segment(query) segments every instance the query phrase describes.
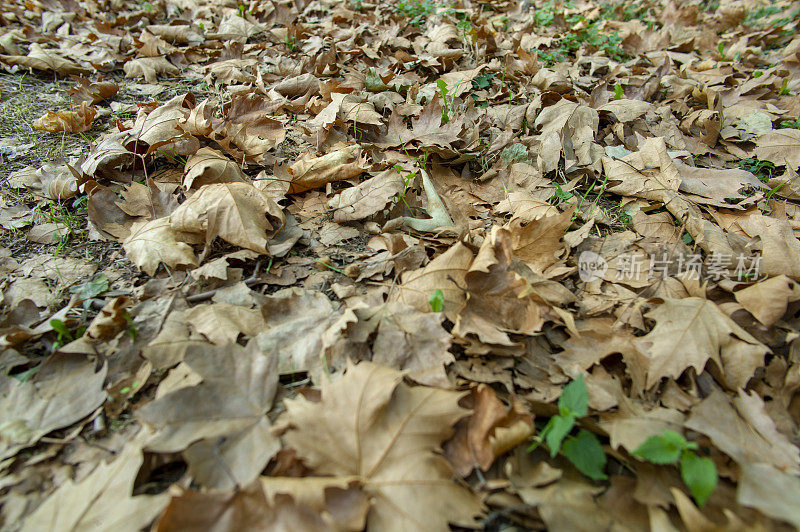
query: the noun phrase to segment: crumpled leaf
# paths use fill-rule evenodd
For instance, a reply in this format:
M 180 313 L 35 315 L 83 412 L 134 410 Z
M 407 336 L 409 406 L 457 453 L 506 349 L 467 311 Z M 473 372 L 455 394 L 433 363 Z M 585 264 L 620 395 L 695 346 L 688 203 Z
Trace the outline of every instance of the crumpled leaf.
M 234 245 L 267 255 L 268 240 L 280 231 L 286 221 L 281 209 L 273 200 L 249 183 L 241 182 L 232 182 L 204 185 L 175 210 L 170 218 L 172 230 L 204 234 L 207 245 L 218 237 Z
M 360 145 L 354 144 L 319 157 L 302 157 L 288 168 L 288 172 L 292 178 L 288 193 L 294 194 L 317 188 L 331 182 L 349 179 L 358 175 L 368 168 L 361 158 Z
M 448 522 L 468 524 L 480 510 L 480 505 L 471 494 L 450 480 L 449 468 L 444 460 L 433 452 L 452 431 L 452 425 L 468 412 L 457 405 L 461 394 L 427 387 L 411 387 L 401 382 L 402 373 L 373 363 L 363 362 L 355 366 L 350 365 L 345 375 L 333 382 L 323 381 L 321 404 L 316 404 L 302 397 L 285 400 L 286 410 L 278 422 L 286 441 L 317 474 L 355 476 L 374 501 L 367 518 L 367 528 L 391 531 L 409 529 L 448 530 Z
M 394 169 L 388 169 L 364 181 L 358 185 L 344 190 L 329 201 L 329 206 L 336 209 L 333 216 L 334 222 L 339 223 L 367 218 L 386 208 L 396 196 L 404 191 L 404 178 Z
M 162 263 L 171 268 L 175 268 L 198 264 L 190 245 L 178 240 L 176 232 L 171 225 L 169 216 L 153 220 L 133 223 L 129 234 L 122 242 L 123 247 L 129 259 L 146 273 L 153 276 L 159 265 Z
M 245 176 L 238 164 L 225 157 L 220 151 L 205 147 L 197 151 L 192 157 L 187 160 L 183 182 L 183 186 L 188 190 L 193 188 L 197 189 L 204 185 L 210 184 L 232 182 L 246 182 Z
M 64 132 L 69 133 L 80 133 L 91 129 L 93 120 L 96 114 L 96 109 L 89 106 L 86 102 L 82 102 L 78 108 L 74 110 L 67 110 L 55 112 L 49 111 L 45 115 L 34 121 L 33 126 L 38 129 L 52 133 Z

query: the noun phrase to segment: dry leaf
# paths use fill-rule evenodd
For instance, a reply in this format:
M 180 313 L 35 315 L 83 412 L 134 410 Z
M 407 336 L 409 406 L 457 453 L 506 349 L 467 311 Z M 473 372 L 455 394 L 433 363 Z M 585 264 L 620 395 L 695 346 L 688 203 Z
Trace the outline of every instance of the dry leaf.
M 204 185 L 175 210 L 170 218 L 172 230 L 204 234 L 207 245 L 218 237 L 234 245 L 266 255 L 268 240 L 283 228 L 285 219 L 280 207 L 271 199 L 252 185 L 244 182 L 233 182 Z
M 425 387 L 411 387 L 401 382 L 402 373 L 376 364 L 363 362 L 356 366 L 350 365 L 344 376 L 331 383 L 323 381 L 321 404 L 315 404 L 302 397 L 285 401 L 287 411 L 279 420 L 286 441 L 317 474 L 353 476 L 358 478 L 364 489 L 374 500 L 367 518 L 367 528 L 391 531 L 409 529 L 448 530 L 448 522 L 469 524 L 480 511 L 480 505 L 471 494 L 450 480 L 449 468 L 444 459 L 433 453 L 451 433 L 453 424 L 467 413 L 457 405 L 461 394 Z
M 34 121 L 33 126 L 38 129 L 53 133 L 63 132 L 70 133 L 80 133 L 91 129 L 93 120 L 96 114 L 96 109 L 89 106 L 86 102 L 82 102 L 77 110 L 69 110 L 54 112 L 50 111 L 45 115 Z
M 123 240 L 122 244 L 129 259 L 146 273 L 153 276 L 160 263 L 164 263 L 167 267 L 174 268 L 197 265 L 197 261 L 190 245 L 177 240 L 178 235 L 170 224 L 170 218 L 165 217 L 149 221 L 141 222 L 135 222 L 131 227 L 130 234 Z

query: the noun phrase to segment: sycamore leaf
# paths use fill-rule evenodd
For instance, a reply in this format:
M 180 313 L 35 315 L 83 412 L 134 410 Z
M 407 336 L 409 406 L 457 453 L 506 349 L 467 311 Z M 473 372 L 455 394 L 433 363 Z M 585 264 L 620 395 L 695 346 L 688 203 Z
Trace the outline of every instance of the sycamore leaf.
M 192 157 L 187 160 L 183 182 L 183 186 L 188 190 L 193 188 L 197 189 L 206 184 L 233 182 L 245 182 L 245 176 L 238 164 L 229 159 L 219 151 L 206 147 L 197 151 Z
M 277 358 L 264 355 L 252 339 L 245 349 L 235 343 L 219 347 L 208 345 L 195 345 L 188 349 L 184 361 L 196 373 L 202 377 L 202 382 L 194 386 L 180 388 L 136 410 L 137 419 L 156 431 L 153 438 L 146 443 L 146 449 L 156 452 L 183 452 L 190 469 L 198 482 L 206 486 L 224 489 L 232 487 L 234 483 L 247 484 L 255 479 L 281 445 L 276 437 L 270 434 L 270 423 L 266 416 L 271 407 L 278 383 Z
M 552 216 L 546 216 L 533 221 L 528 221 L 523 218 L 516 217 L 511 219 L 507 227 L 511 234 L 514 255 L 530 266 L 535 272 L 540 273 L 557 262 L 556 253 L 565 247 L 560 241 L 572 222 L 573 208 Z
M 755 154 L 760 159 L 772 162 L 777 166 L 786 166 L 796 171 L 800 165 L 800 130 L 796 129 L 781 129 L 771 131 L 760 136 L 756 142 Z
M 320 187 L 328 183 L 353 178 L 369 168 L 361 158 L 360 145 L 354 144 L 319 157 L 315 157 L 308 155 L 299 159 L 287 169 L 292 179 L 288 193 L 298 193 Z
M 388 531 L 413 529 L 448 530 L 448 522 L 467 524 L 480 512 L 480 505 L 472 495 L 452 481 L 446 461 L 434 452 L 452 432 L 452 426 L 468 412 L 457 405 L 462 394 L 425 387 L 411 387 L 401 382 L 403 373 L 373 363 L 363 362 L 356 366 L 350 365 L 344 376 L 333 382 L 323 381 L 321 402 L 316 404 L 301 396 L 285 400 L 286 410 L 277 423 L 285 430 L 284 438 L 316 474 L 355 476 L 373 499 L 373 505 L 368 515 L 367 528 Z
M 136 222 L 132 225 L 130 234 L 123 240 L 122 244 L 129 259 L 146 273 L 153 276 L 160 263 L 164 263 L 167 267 L 174 268 L 197 264 L 194 254 L 190 245 L 178 241 L 176 232 L 170 224 L 169 216 L 153 220 L 141 222 Z
M 23 522 L 22 530 L 28 532 L 44 530 L 72 530 L 137 531 L 147 527 L 168 503 L 168 494 L 132 496 L 133 485 L 143 460 L 141 448 L 130 442 L 111 463 L 102 463 L 87 476 L 77 483 L 69 479 L 60 487 Z
M 102 386 L 106 375 L 106 366 L 96 373 L 94 364 L 81 356 L 63 354 L 47 360 L 30 381 L 22 382 L 10 376 L 0 376 L 0 411 L 4 412 L 0 426 L 0 459 L 12 458 L 19 450 L 34 444 L 51 431 L 69 426 L 90 414 L 107 400 Z
M 207 244 L 219 237 L 232 244 L 263 254 L 267 253 L 266 247 L 270 238 L 280 231 L 285 222 L 282 210 L 274 201 L 252 185 L 244 182 L 234 182 L 204 185 L 173 212 L 170 219 L 173 230 L 194 233 L 204 233 Z
M 355 187 L 347 188 L 329 201 L 329 207 L 337 209 L 333 215 L 334 222 L 339 223 L 367 218 L 386 208 L 396 196 L 404 192 L 404 181 L 401 175 L 394 169 L 388 169 L 364 181 Z
M 699 373 L 703 371 L 707 361 L 712 360 L 723 370 L 730 386 L 743 387 L 752 376 L 756 368 L 763 365 L 764 356 L 769 350 L 727 316 L 711 301 L 693 297 L 683 299 L 665 299 L 663 303 L 647 314 L 649 318 L 656 320 L 656 325 L 650 333 L 633 341 L 641 352 L 640 369 L 634 366 L 628 368 L 632 371 L 644 373 L 643 389 L 649 389 L 665 377 L 678 378 L 687 368 L 692 367 Z
M 788 473 L 765 463 L 748 462 L 741 465 L 742 475 L 739 481 L 737 491 L 737 501 L 740 505 L 756 508 L 770 517 L 791 523 L 795 527 L 800 528 L 800 507 L 796 504 L 800 497 L 800 478 L 793 474 Z

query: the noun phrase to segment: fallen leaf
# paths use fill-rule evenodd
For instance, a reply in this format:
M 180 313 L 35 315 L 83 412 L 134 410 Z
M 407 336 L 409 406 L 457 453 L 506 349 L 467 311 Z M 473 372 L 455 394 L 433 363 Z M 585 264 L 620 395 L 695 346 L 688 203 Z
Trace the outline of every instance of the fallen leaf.
M 344 376 L 331 383 L 323 381 L 321 405 L 317 405 L 302 397 L 285 400 L 286 412 L 279 420 L 286 441 L 317 474 L 355 476 L 374 501 L 367 517 L 367 529 L 404 530 L 409 527 L 430 530 L 448 530 L 448 522 L 467 524 L 480 512 L 480 505 L 470 493 L 451 481 L 446 462 L 433 452 L 452 432 L 452 425 L 467 413 L 457 405 L 461 394 L 425 387 L 411 387 L 401 383 L 402 373 L 376 364 L 364 362 L 354 366 L 350 364 Z
M 143 222 L 135 222 L 131 227 L 130 234 L 123 240 L 122 244 L 129 259 L 146 273 L 153 276 L 158 267 L 162 263 L 171 268 L 183 267 L 197 264 L 191 245 L 178 241 L 177 234 L 171 225 L 169 217 L 165 217 Z
M 251 184 L 243 182 L 233 182 L 204 185 L 175 210 L 170 218 L 172 230 L 204 234 L 207 245 L 218 237 L 234 245 L 266 255 L 268 239 L 278 233 L 285 223 L 285 218 L 279 206 Z

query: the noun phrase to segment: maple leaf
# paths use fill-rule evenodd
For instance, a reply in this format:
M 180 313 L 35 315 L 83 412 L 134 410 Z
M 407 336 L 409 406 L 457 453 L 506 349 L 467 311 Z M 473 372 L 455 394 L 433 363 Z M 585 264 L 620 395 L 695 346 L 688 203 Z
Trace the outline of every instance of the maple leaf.
M 255 341 L 251 340 L 246 348 L 233 344 L 222 346 L 198 345 L 188 348 L 184 362 L 203 379 L 195 386 L 179 388 L 136 410 L 137 419 L 156 430 L 154 437 L 146 442 L 146 448 L 156 452 L 183 452 L 188 464 L 198 482 L 210 487 L 229 488 L 236 484 L 246 484 L 254 480 L 280 446 L 276 438 L 269 433 L 270 423 L 266 416 L 272 405 L 278 382 L 277 357 L 264 356 Z
M 68 480 L 60 487 L 23 522 L 22 530 L 31 532 L 53 527 L 60 530 L 139 530 L 148 526 L 167 504 L 169 497 L 165 494 L 132 496 L 133 485 L 143 460 L 141 448 L 130 442 L 113 461 L 101 465 L 79 482 Z
M 638 385 L 645 389 L 649 389 L 664 377 L 678 378 L 687 368 L 692 367 L 699 373 L 703 371 L 707 361 L 712 359 L 724 372 L 729 384 L 734 387 L 744 387 L 753 375 L 756 368 L 763 365 L 764 355 L 770 351 L 726 315 L 711 301 L 693 297 L 681 299 L 667 299 L 645 316 L 656 321 L 656 325 L 650 333 L 633 341 L 643 355 L 638 365 L 630 364 L 629 369 Z
M 163 263 L 169 267 L 175 268 L 180 266 L 197 265 L 197 261 L 190 245 L 178 240 L 176 232 L 170 224 L 169 216 L 153 220 L 133 223 L 130 229 L 130 233 L 122 242 L 124 248 L 129 259 L 146 273 L 153 276 L 159 264 Z
M 409 528 L 432 530 L 448 530 L 447 522 L 468 524 L 480 511 L 480 505 L 471 494 L 450 480 L 449 468 L 443 458 L 435 454 L 441 442 L 451 434 L 453 424 L 468 413 L 457 405 L 462 394 L 426 387 L 411 387 L 401 382 L 402 372 L 368 362 L 349 366 L 345 375 L 333 382 L 323 381 L 321 402 L 317 404 L 302 397 L 285 400 L 286 411 L 277 422 L 284 431 L 284 439 L 317 474 L 356 477 L 374 501 L 367 518 L 367 528 L 385 530 L 405 530 Z
M 72 133 L 80 133 L 91 129 L 93 120 L 96 114 L 96 109 L 83 102 L 77 110 L 71 110 L 54 112 L 50 111 L 45 115 L 34 121 L 33 126 L 38 129 L 53 133 L 61 132 Z
M 260 253 L 267 254 L 268 239 L 278 233 L 285 223 L 285 218 L 281 209 L 275 202 L 251 184 L 243 182 L 230 182 L 204 185 L 175 210 L 169 219 L 173 230 L 204 234 L 207 245 L 218 237 L 232 244 Z

